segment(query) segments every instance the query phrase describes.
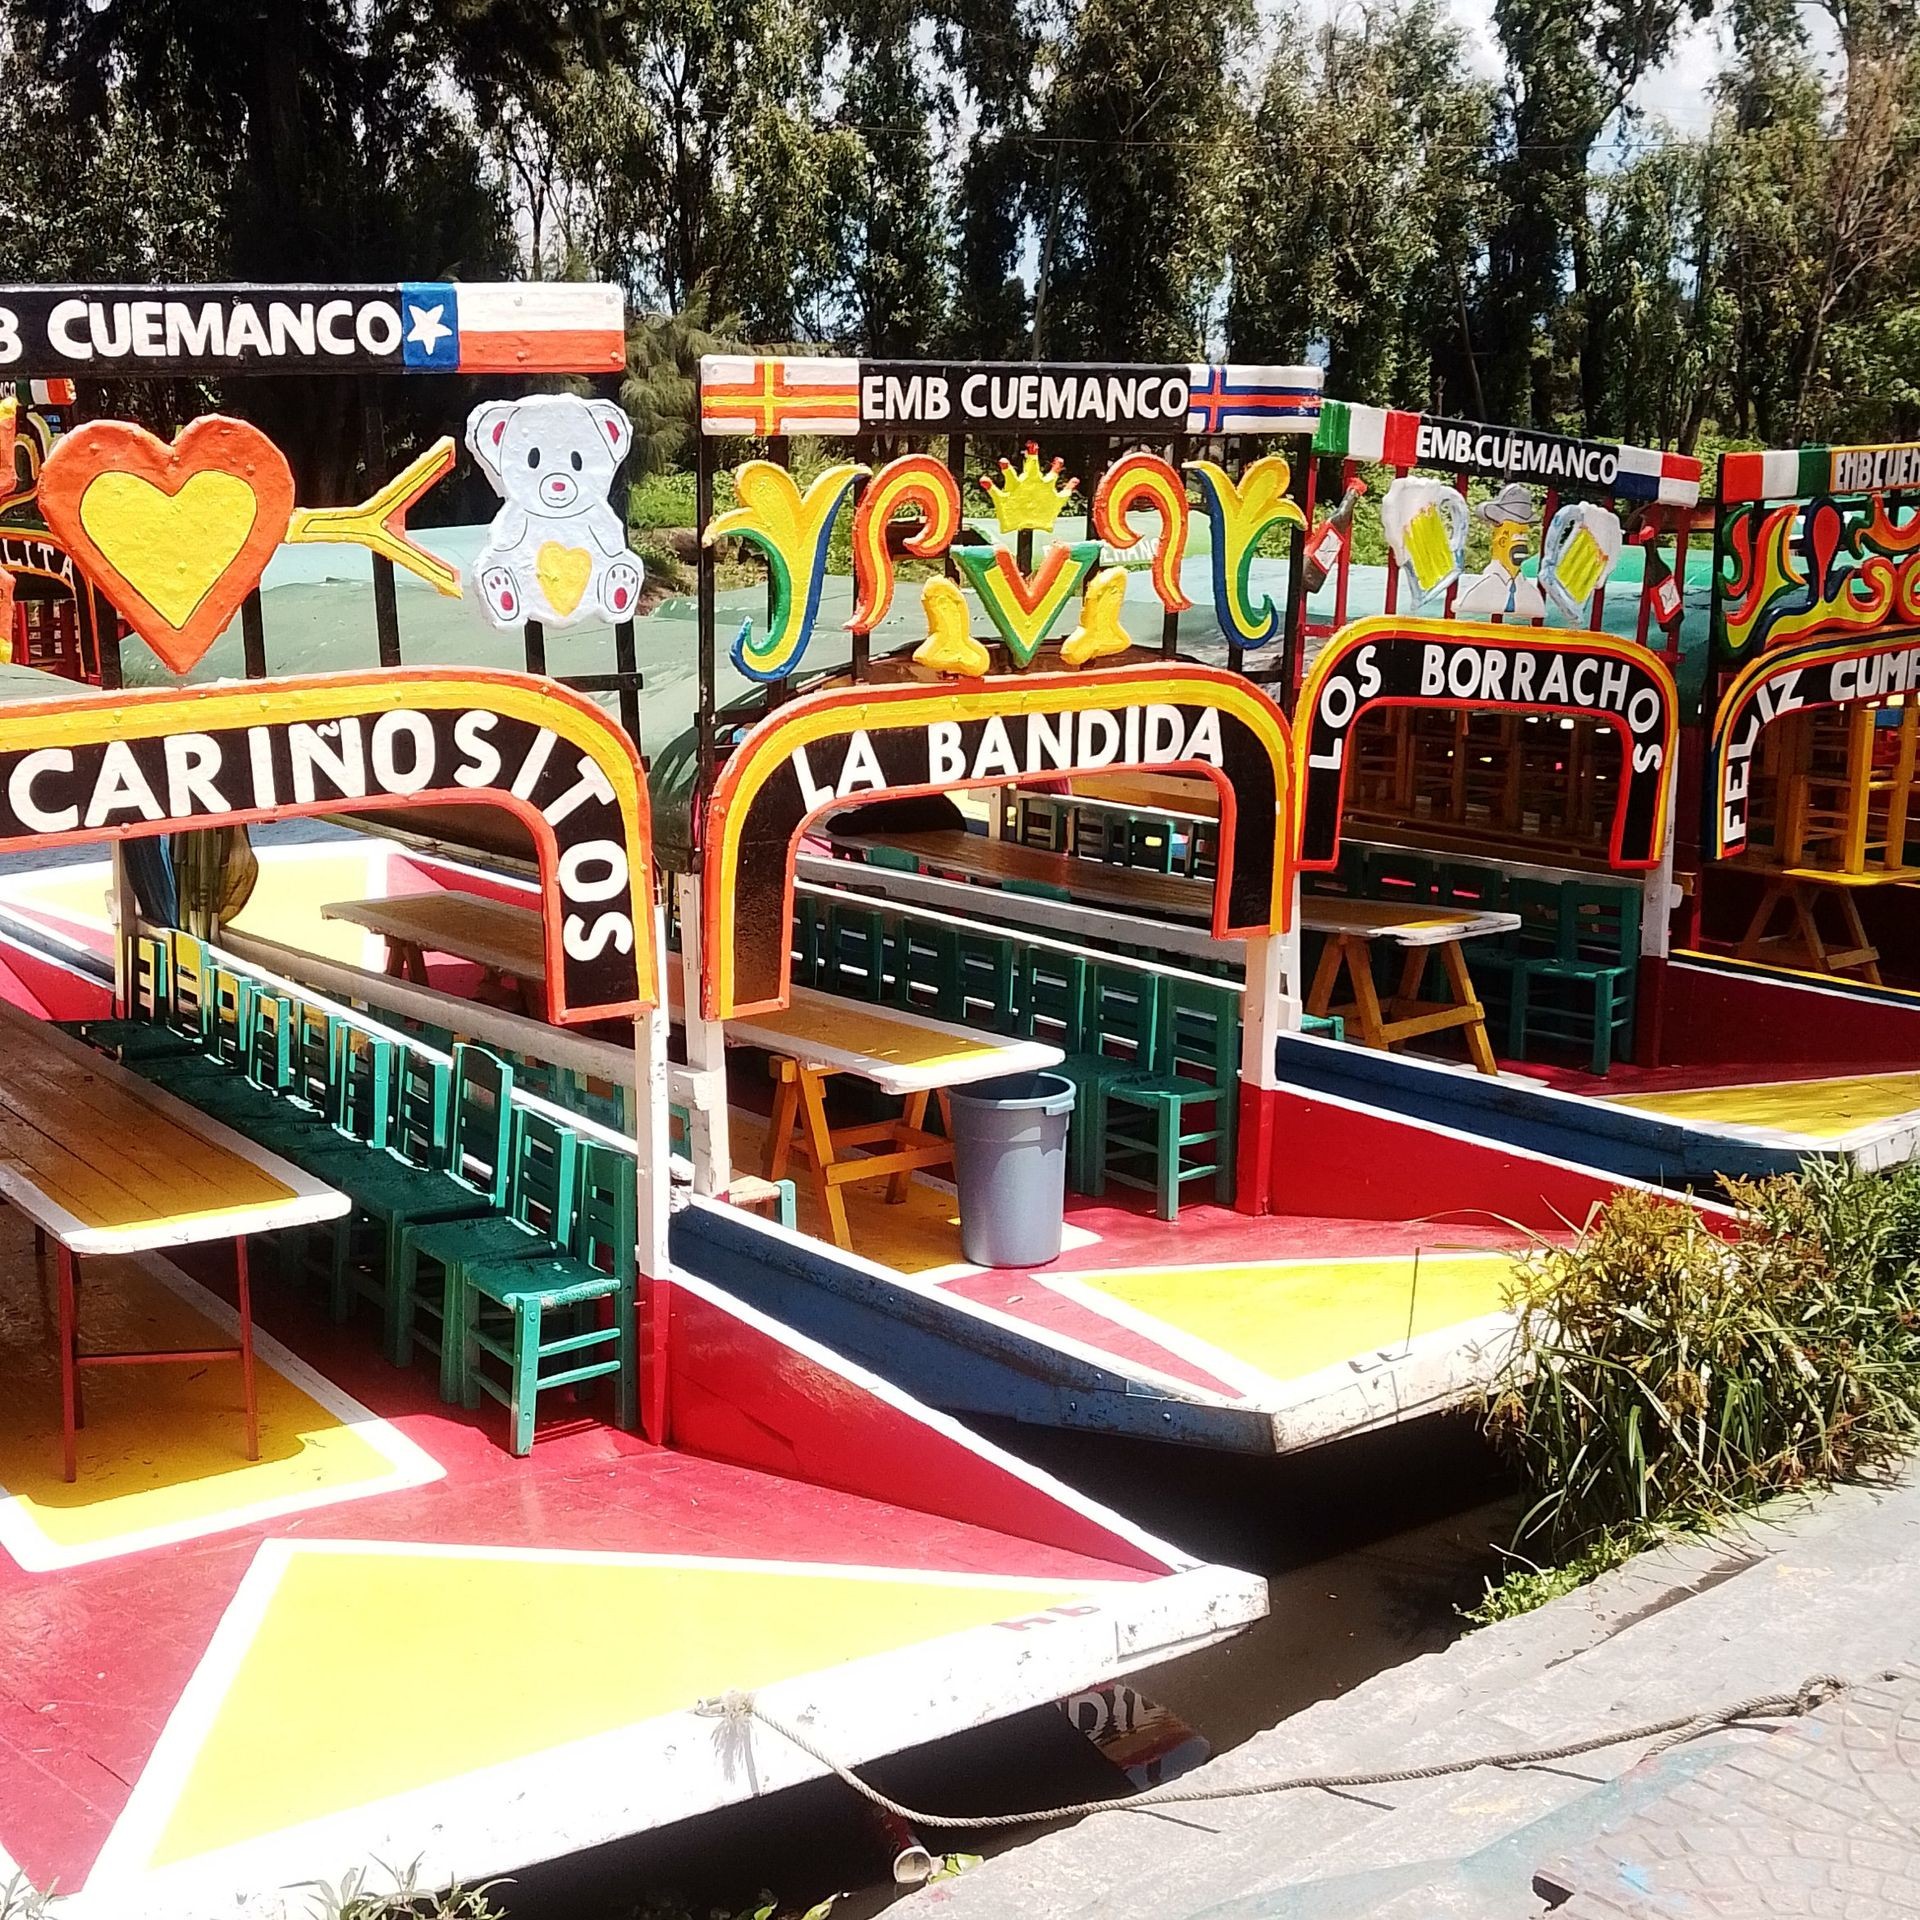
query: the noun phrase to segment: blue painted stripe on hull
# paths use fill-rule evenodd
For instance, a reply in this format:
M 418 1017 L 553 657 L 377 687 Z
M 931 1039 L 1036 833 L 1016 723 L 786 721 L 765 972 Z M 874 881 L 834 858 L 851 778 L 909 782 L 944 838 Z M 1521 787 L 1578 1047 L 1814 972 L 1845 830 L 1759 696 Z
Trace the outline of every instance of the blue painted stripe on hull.
M 737 1297 L 927 1403 L 959 1415 L 995 1415 L 1035 1425 L 1170 1441 L 1241 1453 L 1273 1452 L 1273 1421 L 1252 1409 L 1218 1406 L 1167 1395 L 1161 1387 L 1091 1362 L 880 1276 L 820 1245 L 780 1233 L 751 1215 L 698 1202 L 673 1216 L 669 1251 L 675 1264 L 725 1287 Z
M 1288 1035 L 1277 1041 L 1277 1067 L 1282 1083 L 1378 1108 L 1390 1115 L 1419 1120 L 1648 1183 L 1677 1188 L 1712 1189 L 1722 1177 L 1792 1171 L 1803 1157 L 1796 1152 L 1675 1125 L 1656 1115 L 1445 1068 L 1376 1051 Z

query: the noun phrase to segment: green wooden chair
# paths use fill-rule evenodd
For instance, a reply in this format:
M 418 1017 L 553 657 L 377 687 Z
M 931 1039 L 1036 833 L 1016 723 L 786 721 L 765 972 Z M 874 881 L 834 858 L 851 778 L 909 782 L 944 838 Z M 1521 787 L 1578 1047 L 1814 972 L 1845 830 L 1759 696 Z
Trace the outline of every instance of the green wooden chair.
M 156 1084 L 213 1117 L 239 1126 L 249 1114 L 264 1116 L 272 1108 L 272 1097 L 248 1080 L 247 1071 L 261 989 L 251 978 L 215 965 L 205 975 L 207 1025 L 202 1046 L 184 1045 L 127 1061 Z
M 1069 1140 L 1069 1175 L 1077 1192 L 1092 1193 L 1098 1176 L 1097 1142 L 1104 1122 L 1106 1089 L 1121 1081 L 1157 1070 L 1154 1050 L 1161 1023 L 1164 977 L 1117 962 L 1089 964 L 1077 1040 L 1054 1071 L 1069 1079 L 1075 1087 L 1075 1108 Z
M 1059 796 L 1023 792 L 1016 793 L 1014 812 L 1014 838 L 1017 844 L 1048 851 L 1063 852 L 1067 850 L 1068 824 L 1071 813 L 1071 803 Z
M 505 1213 L 441 1221 L 410 1221 L 400 1229 L 394 1285 L 412 1293 L 411 1336 L 414 1344 L 439 1358 L 441 1398 L 455 1404 L 462 1398 L 460 1341 L 447 1333 L 464 1325 L 459 1301 L 466 1271 L 472 1266 L 558 1256 L 572 1243 L 581 1138 L 572 1129 L 521 1105 L 513 1110 L 512 1174 Z M 436 1271 L 422 1279 L 422 1263 Z
M 1559 882 L 1510 877 L 1504 886 L 1503 909 L 1519 916 L 1520 926 L 1497 939 L 1473 942 L 1470 962 L 1476 989 L 1487 1011 L 1490 1029 L 1496 1027 L 1507 1035 L 1503 1051 L 1510 1058 L 1524 1058 L 1525 991 L 1516 989 L 1516 978 L 1527 965 L 1552 957 L 1558 951 L 1561 913 Z
M 1499 911 L 1505 906 L 1508 878 L 1498 868 L 1471 862 L 1441 861 L 1435 865 L 1435 897 L 1439 903 L 1468 911 Z
M 1019 1036 L 1049 1042 L 1071 1053 L 1081 1048 L 1091 960 L 1080 954 L 1061 953 L 1044 947 L 1025 947 L 1016 968 L 1012 1032 Z
M 1158 1216 L 1170 1222 L 1177 1219 L 1184 1184 L 1211 1178 L 1217 1202 L 1230 1205 L 1234 1195 L 1241 996 L 1227 988 L 1178 979 L 1165 981 L 1153 1056 L 1162 1064 L 1155 1071 L 1115 1079 L 1096 1090 L 1089 1147 L 1093 1196 L 1103 1195 L 1107 1180 L 1155 1193 Z M 1187 1114 L 1196 1107 L 1203 1110 L 1203 1124 L 1190 1126 Z
M 1557 886 L 1552 947 L 1547 953 L 1525 952 L 1508 971 L 1511 998 L 1508 1013 L 1509 1048 L 1513 1058 L 1526 1059 L 1526 1046 L 1539 1042 L 1587 1047 L 1590 1072 L 1601 1076 L 1609 1071 L 1617 1047 L 1626 1052 L 1632 1045 L 1640 939 L 1641 895 L 1638 887 L 1568 883 Z
M 260 989 L 252 979 L 229 968 L 214 965 L 209 970 L 209 997 L 206 1028 L 207 1052 L 222 1065 L 244 1073 L 253 1023 L 254 1003 Z
M 451 1064 L 408 1051 L 398 1063 L 393 1112 L 385 1151 L 328 1159 L 325 1177 L 354 1201 L 348 1220 L 331 1223 L 327 1288 L 335 1320 L 346 1320 L 357 1296 L 371 1299 L 382 1308 L 386 1357 L 397 1366 L 407 1365 L 412 1351 L 413 1294 L 396 1284 L 399 1238 L 409 1224 L 475 1217 L 504 1210 L 511 1176 L 512 1070 L 484 1048 L 466 1042 L 456 1047 Z M 374 1244 L 364 1258 L 354 1258 L 353 1229 L 371 1227 Z
M 1428 901 L 1434 897 L 1436 862 L 1429 856 L 1408 850 L 1376 847 L 1367 849 L 1364 866 L 1367 890 L 1372 897 L 1395 902 Z
M 385 1152 L 390 1128 L 402 1048 L 394 1040 L 367 1032 L 343 1016 L 326 1016 L 326 1061 L 316 1087 L 311 1014 L 320 1010 L 303 1009 L 300 1019 L 302 1038 L 296 1078 L 272 1115 L 247 1123 L 249 1137 L 310 1173 L 335 1185 L 347 1169 Z M 320 1223 L 285 1237 L 281 1270 L 288 1275 L 308 1274 L 333 1305 L 337 1277 L 352 1252 L 354 1224 L 351 1217 Z
M 811 895 L 800 895 L 796 900 L 791 963 L 791 978 L 794 985 L 816 986 L 820 984 L 826 946 L 826 903 Z
M 887 942 L 882 918 L 877 909 L 848 900 L 829 902 L 826 924 L 825 964 L 818 984 L 826 991 L 857 999 L 880 1000 L 885 993 Z
M 395 1041 L 367 1033 L 350 1020 L 301 1003 L 294 1014 L 289 1081 L 270 1112 L 245 1124 L 249 1137 L 305 1169 L 320 1175 L 335 1158 L 386 1149 L 400 1049 Z
M 245 1051 L 245 1079 L 258 1089 L 274 1096 L 288 1092 L 293 1080 L 293 1049 L 295 1006 L 293 996 L 256 991 Z
M 1173 821 L 1155 815 L 1130 812 L 1116 822 L 1106 841 L 1108 862 L 1170 875 L 1174 870 L 1176 854 L 1176 830 Z
M 919 922 L 914 916 L 889 907 L 881 915 L 888 956 L 882 999 L 888 1004 L 910 1011 L 937 1016 L 948 1001 L 958 974 L 951 930 Z
M 173 965 L 170 941 L 161 935 L 137 934 L 128 942 L 129 986 L 127 1016 L 78 1022 L 74 1029 L 91 1044 L 134 1066 L 144 1059 L 172 1057 L 197 1050 L 197 1039 L 180 1034 L 172 1025 L 173 997 Z
M 609 1146 L 587 1141 L 582 1146 L 573 1240 L 568 1252 L 543 1258 L 476 1262 L 465 1269 L 457 1306 L 462 1355 L 460 1371 L 463 1403 L 473 1410 L 484 1392 L 509 1409 L 511 1451 L 521 1457 L 531 1452 L 539 1395 L 611 1376 L 616 1380 L 616 1418 L 629 1431 L 637 1425 L 636 1168 L 631 1157 Z M 505 1371 L 497 1380 L 485 1363 L 490 1360 Z M 599 1315 L 611 1311 L 611 1325 L 600 1324 Z
M 1010 1032 L 1014 1019 L 1015 936 L 960 931 L 955 939 L 958 971 L 957 1005 L 949 1017 L 972 1027 L 1002 1033 Z

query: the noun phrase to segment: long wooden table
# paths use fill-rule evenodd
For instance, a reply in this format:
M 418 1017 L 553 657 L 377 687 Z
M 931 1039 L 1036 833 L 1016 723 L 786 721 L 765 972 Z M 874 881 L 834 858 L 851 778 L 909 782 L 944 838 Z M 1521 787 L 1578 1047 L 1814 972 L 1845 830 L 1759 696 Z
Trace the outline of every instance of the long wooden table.
M 851 1238 L 841 1189 L 850 1184 L 886 1178 L 890 1203 L 904 1202 L 913 1171 L 951 1164 L 951 1124 L 944 1138 L 925 1128 L 928 1101 L 937 1096 L 945 1116 L 948 1090 L 1001 1076 L 1059 1065 L 1063 1050 L 1043 1042 L 980 1032 L 901 1009 L 872 1005 L 797 986 L 786 1009 L 728 1020 L 724 1028 L 728 1041 L 770 1053 L 777 1084 L 767 1141 L 766 1178 L 779 1181 L 796 1155 L 807 1168 L 836 1245 L 850 1250 Z M 835 1128 L 827 1120 L 824 1083 L 838 1073 L 863 1079 L 904 1103 L 899 1117 Z M 680 1018 L 680 971 L 669 969 L 671 1011 Z
M 881 834 L 835 833 L 833 846 L 866 855 L 879 847 L 909 854 L 927 867 L 997 885 L 1015 882 L 1064 890 L 1070 896 L 1170 918 L 1212 920 L 1214 882 L 1104 863 L 976 835 L 957 829 Z
M 796 869 L 804 880 L 871 897 L 909 902 L 962 915 L 991 901 L 993 917 L 1010 925 L 1064 937 L 1080 935 L 1128 946 L 1151 945 L 1191 959 L 1239 961 L 1244 955 L 1244 943 L 1238 939 L 1216 940 L 1207 928 L 1189 923 L 1174 923 L 1085 904 L 1055 901 L 1002 890 L 984 899 L 980 888 L 969 883 L 851 860 L 801 852 Z
M 1560 863 L 1544 857 L 1537 860 L 1510 855 L 1507 842 L 1490 843 L 1481 851 L 1448 844 L 1437 836 L 1403 836 L 1396 830 L 1393 834 L 1349 831 L 1342 834 L 1342 842 L 1385 853 L 1410 853 L 1482 868 L 1512 877 L 1558 884 L 1616 884 L 1626 888 L 1641 885 L 1642 875 L 1565 855 Z
M 1218 820 L 1220 792 L 1209 778 L 1133 772 L 1115 775 L 1075 775 L 1071 783 L 1071 797 L 1076 801 L 1121 806 L 1137 812 L 1188 819 Z
M 1782 950 L 1811 968 L 1834 974 L 1859 973 L 1868 984 L 1880 985 L 1879 953 L 1865 931 L 1856 896 L 1861 890 L 1920 885 L 1920 868 L 1906 866 L 1869 868 L 1855 872 L 1800 866 L 1779 866 L 1757 860 L 1728 862 L 1764 876 L 1763 890 L 1736 953 L 1746 962 L 1781 956 Z M 1830 896 L 1837 906 L 1845 946 L 1832 947 L 1818 927 L 1817 909 L 1822 898 Z M 1781 905 L 1788 907 L 1789 930 L 1779 934 L 1771 931 Z
M 778 1082 L 769 1137 L 767 1179 L 780 1180 L 795 1155 L 809 1168 L 836 1245 L 851 1246 L 841 1187 L 854 1182 L 888 1178 L 890 1200 L 903 1201 L 912 1171 L 951 1163 L 951 1143 L 924 1126 L 928 1100 L 954 1086 L 1059 1063 L 1062 1052 L 1043 1043 L 981 1034 L 901 1010 L 878 1008 L 800 987 L 783 1011 L 727 1022 L 728 1039 L 769 1052 Z M 443 893 L 330 904 L 322 913 L 385 934 L 392 954 L 403 951 L 420 971 L 409 976 L 424 984 L 423 949 L 465 958 L 527 986 L 545 979 L 540 916 L 529 909 L 474 895 Z M 831 1129 L 825 1114 L 824 1083 L 837 1073 L 864 1078 L 904 1103 L 899 1117 Z M 669 976 L 677 999 L 678 970 Z
M 1424 1034 L 1462 1028 L 1473 1064 L 1482 1074 L 1496 1074 L 1497 1068 L 1486 1031 L 1484 1009 L 1472 985 L 1462 950 L 1463 941 L 1518 929 L 1519 915 L 1308 895 L 1301 902 L 1301 928 L 1328 935 L 1306 1002 L 1306 1011 L 1318 1017 L 1340 1016 L 1359 1043 L 1382 1051 Z M 1380 938 L 1401 946 L 1406 954 L 1397 991 L 1383 1007 L 1372 979 L 1369 945 Z M 1418 992 L 1431 949 L 1438 947 L 1451 998 L 1440 1003 L 1421 1000 Z M 1352 1000 L 1337 1007 L 1332 999 L 1342 970 L 1349 976 Z
M 341 1216 L 349 1210 L 349 1198 L 150 1084 L 74 1037 L 0 1001 L 0 1029 L 7 1060 L 0 1072 L 0 1195 L 56 1245 L 65 1478 L 76 1479 L 76 1432 L 83 1419 L 80 1373 L 97 1366 L 239 1360 L 242 1372 L 248 1459 L 259 1457 L 246 1237 Z M 195 1350 L 80 1352 L 78 1342 L 78 1262 L 82 1257 L 133 1253 L 231 1239 L 236 1252 L 238 1335 L 236 1346 Z
M 546 959 L 543 922 L 538 910 L 463 892 L 444 891 L 324 904 L 322 917 L 355 924 L 384 936 L 388 946 L 387 971 L 393 977 L 430 985 L 424 954 L 435 951 L 480 965 L 485 983 L 502 1004 L 517 1004 L 535 1018 L 544 1015 Z
M 1414 821 L 1354 811 L 1342 822 L 1341 841 L 1356 840 L 1392 850 L 1421 853 L 1438 859 L 1493 866 L 1512 873 L 1534 873 L 1554 879 L 1615 880 L 1630 884 L 1637 876 L 1624 874 L 1610 865 L 1604 850 L 1587 851 L 1564 839 L 1518 835 L 1505 829 L 1424 826 Z

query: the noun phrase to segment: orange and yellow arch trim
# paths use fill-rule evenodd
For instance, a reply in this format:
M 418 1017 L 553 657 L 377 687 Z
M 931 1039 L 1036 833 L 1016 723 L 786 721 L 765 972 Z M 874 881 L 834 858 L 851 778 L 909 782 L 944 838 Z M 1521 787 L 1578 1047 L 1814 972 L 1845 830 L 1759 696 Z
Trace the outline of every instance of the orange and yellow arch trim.
M 719 1020 L 777 1008 L 787 1003 L 795 854 L 801 835 L 821 815 L 876 800 L 1009 784 L 1031 784 L 1124 769 L 1173 768 L 1210 778 L 1220 794 L 1220 837 L 1213 928 L 1216 938 L 1262 935 L 1285 927 L 1291 891 L 1286 856 L 1291 746 L 1287 719 L 1262 690 L 1225 671 L 1171 661 L 1086 675 L 1047 674 L 945 685 L 862 686 L 821 690 L 777 709 L 752 729 L 719 772 L 703 825 L 704 1014 Z
M 1296 864 L 1307 870 L 1331 869 L 1339 859 L 1339 832 L 1351 736 L 1362 714 L 1377 706 L 1394 706 L 1567 715 L 1598 721 L 1615 729 L 1622 744 L 1622 777 L 1610 838 L 1610 862 L 1621 870 L 1657 867 L 1664 853 L 1678 720 L 1678 694 L 1671 671 L 1661 658 L 1630 641 L 1588 631 L 1384 616 L 1356 621 L 1332 636 L 1301 686 L 1296 744 L 1300 804 Z
M 446 804 L 500 805 L 519 815 L 532 836 L 540 864 L 550 1018 L 568 1024 L 632 1014 L 657 1002 L 650 820 L 645 782 L 631 740 L 594 706 L 563 686 L 530 676 L 450 670 L 381 671 L 213 686 L 102 693 L 0 707 L 0 851 L 118 839 L 295 816 Z
M 1713 858 L 1727 858 L 1744 850 L 1747 840 L 1753 754 L 1765 726 L 1784 713 L 1884 699 L 1920 690 L 1920 631 L 1910 629 L 1863 638 L 1842 636 L 1779 646 L 1753 657 L 1730 683 L 1718 704 L 1709 740 L 1711 815 L 1707 841 Z

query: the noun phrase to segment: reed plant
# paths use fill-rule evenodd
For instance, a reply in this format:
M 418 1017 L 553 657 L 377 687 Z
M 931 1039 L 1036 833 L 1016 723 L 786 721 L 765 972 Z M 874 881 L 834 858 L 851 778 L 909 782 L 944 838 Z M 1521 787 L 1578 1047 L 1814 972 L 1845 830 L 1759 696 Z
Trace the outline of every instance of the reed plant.
M 1595 1544 L 1640 1539 L 1667 1528 L 1705 1525 L 1777 1492 L 1882 1473 L 1920 1437 L 1920 1169 L 1879 1176 L 1825 1161 L 1794 1175 L 1732 1184 L 1729 1195 L 1740 1217 L 1730 1232 L 1678 1199 L 1623 1190 L 1570 1245 L 1540 1245 L 1517 1263 L 1511 1298 L 1518 1325 L 1511 1356 L 1487 1405 L 1488 1431 L 1518 1467 L 1529 1502 L 1514 1547 L 1536 1568 L 1595 1558 Z

